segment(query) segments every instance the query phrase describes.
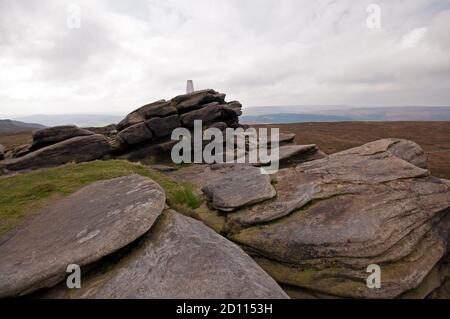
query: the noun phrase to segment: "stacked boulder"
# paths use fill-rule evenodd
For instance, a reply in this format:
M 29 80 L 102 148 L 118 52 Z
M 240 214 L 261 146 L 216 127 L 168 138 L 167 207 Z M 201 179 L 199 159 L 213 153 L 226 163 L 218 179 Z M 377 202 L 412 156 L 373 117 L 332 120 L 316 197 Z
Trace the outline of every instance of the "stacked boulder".
M 84 162 L 102 158 L 110 152 L 111 146 L 108 140 L 105 136 L 98 134 L 94 134 L 93 132 L 73 126 L 59 126 L 38 130 L 33 133 L 33 139 L 32 144 L 26 147 L 26 151 L 18 152 L 16 158 L 5 160 L 0 163 L 0 167 L 4 168 L 11 171 L 35 169 L 60 165 L 72 162 Z
M 5 153 L 5 158 L 18 158 L 30 153 L 30 144 L 24 144 L 17 146 L 9 150 Z
M 235 128 L 240 126 L 239 121 L 242 106 L 238 101 L 225 102 L 225 94 L 217 92 L 212 89 L 208 89 L 178 96 L 168 101 L 162 100 L 142 106 L 129 114 L 119 123 L 100 128 L 83 129 L 75 126 L 60 126 L 42 129 L 33 133 L 33 140 L 31 144 L 22 145 L 10 151 L 7 156 L 8 160 L 2 161 L 0 167 L 9 170 L 22 170 L 61 165 L 70 162 L 81 162 L 104 158 L 106 155 L 117 156 L 131 160 L 141 160 L 153 155 L 157 156 L 169 153 L 176 141 L 171 141 L 170 137 L 173 130 L 179 127 L 193 128 L 195 120 L 202 120 L 203 128 L 210 127 L 215 127 L 223 130 L 229 127 Z M 0 155 L 0 160 L 4 159 Z
M 144 144 L 162 144 L 167 142 L 173 130 L 178 127 L 193 128 L 195 120 L 202 120 L 204 126 L 213 127 L 217 127 L 223 129 L 230 127 L 234 128 L 239 126 L 239 117 L 242 113 L 241 111 L 242 105 L 238 102 L 225 102 L 225 94 L 209 89 L 178 96 L 168 101 L 162 100 L 143 106 L 127 115 L 117 126 L 118 133 L 117 138 L 121 150 L 125 152 L 131 149 L 140 147 Z

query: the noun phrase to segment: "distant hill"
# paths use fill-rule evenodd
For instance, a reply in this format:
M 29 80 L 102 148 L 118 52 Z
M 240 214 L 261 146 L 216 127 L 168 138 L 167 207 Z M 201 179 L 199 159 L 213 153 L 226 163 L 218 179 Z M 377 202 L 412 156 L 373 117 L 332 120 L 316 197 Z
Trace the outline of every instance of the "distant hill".
M 346 105 L 298 105 L 272 106 L 250 107 L 243 109 L 243 115 L 239 118 L 242 123 L 256 124 L 277 123 L 329 122 L 356 121 L 450 121 L 450 107 L 446 106 L 438 107 L 411 106 L 399 107 L 369 107 L 365 108 Z M 124 115 L 101 114 L 69 114 L 67 115 L 34 115 L 15 118 L 14 120 L 27 123 L 39 123 L 46 126 L 68 125 L 72 124 L 81 127 L 100 127 L 120 122 L 124 117 Z
M 352 106 L 344 105 L 282 105 L 278 106 L 263 106 L 247 107 L 243 109 L 244 115 L 263 115 L 284 113 L 286 114 L 290 113 L 301 114 L 317 114 L 321 112 L 320 111 L 349 109 Z
M 76 125 L 80 127 L 98 127 L 116 123 L 123 119 L 124 116 L 104 114 L 70 114 L 66 115 L 34 115 L 23 117 L 16 118 L 16 120 L 28 122 L 36 122 L 48 126 L 71 125 Z
M 329 122 L 352 121 L 450 121 L 450 107 L 445 106 L 441 107 L 427 107 L 417 106 L 395 107 L 383 107 L 355 108 L 344 106 L 340 108 L 324 110 L 325 106 L 275 106 L 271 107 L 252 107 L 243 110 L 244 116 L 242 117 L 244 122 L 251 123 L 291 123 L 300 122 Z M 313 107 L 315 111 L 310 111 Z
M 4 134 L 5 133 L 10 134 L 26 132 L 30 132 L 37 129 L 45 128 L 45 126 L 40 124 L 31 123 L 27 123 L 13 120 L 6 119 L 4 120 L 0 120 L 0 133 Z
M 340 116 L 330 115 L 306 114 L 299 114 L 281 113 L 279 114 L 255 115 L 245 115 L 240 117 L 240 122 L 250 124 L 263 124 L 288 123 L 292 123 L 315 122 L 333 122 L 352 121 L 352 118 Z
M 354 120 L 359 121 L 450 121 L 450 107 L 420 107 L 412 106 L 410 107 L 388 107 L 366 108 L 356 108 L 345 110 L 332 110 L 321 112 L 321 114 L 334 115 L 338 114 L 343 116 L 350 117 Z

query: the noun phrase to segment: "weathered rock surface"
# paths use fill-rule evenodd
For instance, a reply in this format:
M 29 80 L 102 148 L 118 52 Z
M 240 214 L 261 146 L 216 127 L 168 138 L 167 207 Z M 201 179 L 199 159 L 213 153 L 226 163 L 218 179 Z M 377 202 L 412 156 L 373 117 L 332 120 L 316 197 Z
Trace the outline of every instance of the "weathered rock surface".
M 411 297 L 415 298 L 424 296 L 431 299 L 450 299 L 450 255 L 447 255 L 441 264 L 437 267 L 435 267 L 435 271 L 430 274 L 425 286 L 426 290 L 420 288 L 419 290 L 420 295 L 415 294 L 411 296 Z M 432 291 L 428 293 L 431 289 Z M 409 295 L 405 297 L 410 297 Z
M 279 160 L 279 164 L 283 166 L 293 164 L 297 164 L 305 162 L 322 158 L 326 156 L 317 149 L 315 144 L 310 145 L 283 145 L 278 148 Z
M 225 99 L 225 94 L 219 93 L 210 89 L 205 90 L 197 91 L 192 93 L 178 96 L 172 99 L 172 105 L 174 105 L 179 113 L 185 113 L 202 107 L 203 105 L 214 102 L 223 103 Z
M 226 236 L 244 247 L 264 269 L 289 291 L 292 296 L 382 298 L 417 296 L 423 297 L 430 294 L 441 283 L 432 273 L 447 253 L 450 233 L 450 183 L 430 176 L 429 171 L 420 167 L 426 167 L 423 150 L 413 142 L 397 139 L 385 139 L 282 170 L 272 176 L 277 193 L 276 197 L 223 214 L 224 232 Z M 167 174 L 179 180 L 191 182 L 197 191 L 210 181 L 216 181 L 238 170 L 238 165 L 194 165 Z M 382 271 L 382 289 L 370 289 L 366 286 L 367 268 L 371 264 L 379 264 Z M 226 195 L 228 191 L 215 187 L 216 196 Z M 196 216 L 208 223 L 212 221 L 204 214 Z
M 27 225 L 0 244 L 0 297 L 23 295 L 44 287 L 51 287 L 66 277 L 66 269 L 69 264 L 87 265 L 127 245 L 148 231 L 165 207 L 165 195 L 160 186 L 151 180 L 137 175 L 132 175 L 105 181 L 97 182 L 44 209 Z
M 82 288 L 70 291 L 61 286 L 47 292 L 41 297 L 48 298 L 185 298 L 189 299 L 198 298 L 238 299 L 243 298 L 287 298 L 287 296 L 277 284 L 247 255 L 236 245 L 213 231 L 201 223 L 190 218 L 169 210 L 164 212 L 148 233 L 131 246 L 124 254 L 103 264 L 103 266 L 87 275 L 83 280 Z
M 237 117 L 242 115 L 242 105 L 240 102 L 236 101 L 232 101 L 225 104 L 223 108 L 225 115 L 227 115 L 230 117 Z
M 152 118 L 155 117 L 165 117 L 176 113 L 177 110 L 171 105 L 171 103 L 164 100 L 161 100 L 156 102 L 145 105 L 139 108 L 126 116 L 126 118 L 116 125 L 119 131 L 131 126 Z
M 278 139 L 273 139 L 272 141 L 271 134 L 268 134 L 267 139 L 267 148 L 271 148 L 272 143 L 274 143 L 278 142 L 279 145 L 282 145 L 294 142 L 294 140 L 296 136 L 296 134 L 290 133 L 279 133 Z
M 366 155 L 373 155 L 384 152 L 404 160 L 418 167 L 426 169 L 427 167 L 427 158 L 425 152 L 415 143 L 411 141 L 400 139 L 390 138 L 388 139 L 383 139 L 366 144 L 360 147 L 355 148 L 351 149 L 338 153 L 343 156 L 355 154 Z
M 266 143 L 260 145 L 260 155 L 262 150 L 266 156 L 270 154 L 270 158 L 274 157 L 278 158 L 279 166 L 283 168 L 289 166 L 319 159 L 326 157 L 327 155 L 318 149 L 315 144 L 307 145 L 303 145 L 289 144 L 289 138 L 280 135 L 280 141 L 282 137 L 283 138 L 281 146 L 275 147 L 270 140 Z M 267 162 L 269 158 L 265 159 L 267 157 L 259 155 L 259 162 L 251 164 L 258 166 L 266 166 L 270 164 Z M 276 152 L 278 153 L 278 156 L 275 156 Z
M 91 127 L 85 128 L 85 129 L 94 133 L 95 134 L 99 134 L 104 135 L 108 137 L 112 137 L 116 136 L 118 132 L 117 129 L 117 125 L 115 124 L 111 124 L 106 126 L 100 127 Z
M 154 140 L 147 144 L 142 144 L 137 147 L 133 149 L 128 150 L 123 154 L 115 157 L 121 159 L 132 161 L 142 161 L 151 160 L 151 163 L 170 163 L 172 162 L 170 157 L 172 148 L 178 141 L 172 141 L 165 139 L 161 140 Z
M 181 126 L 180 116 L 176 114 L 163 118 L 156 117 L 146 121 L 146 125 L 150 128 L 154 135 L 159 138 L 165 137 L 171 135 L 173 130 Z
M 223 106 L 217 102 L 213 102 L 208 104 L 202 108 L 185 114 L 181 115 L 181 120 L 184 126 L 190 128 L 194 128 L 194 120 L 202 120 L 204 124 L 212 123 L 219 119 L 223 116 Z
M 33 133 L 33 141 L 29 151 L 33 151 L 49 145 L 50 145 L 69 139 L 80 136 L 84 136 L 93 135 L 94 133 L 85 129 L 82 129 L 72 125 L 66 126 L 59 126 L 46 128 L 38 130 Z
M 223 131 L 228 127 L 226 123 L 222 122 L 216 122 L 211 124 L 210 123 L 209 128 L 216 128 L 222 131 Z
M 24 145 L 20 145 L 8 151 L 6 158 L 18 158 L 28 154 L 29 152 L 30 154 L 30 144 L 22 144 Z
M 4 146 L 0 144 L 0 160 L 2 160 L 6 157 L 4 155 L 5 149 L 5 147 Z
M 281 171 L 276 175 L 278 195 L 275 199 L 229 215 L 227 219 L 232 224 L 230 238 L 245 246 L 253 254 L 260 265 L 281 283 L 340 297 L 397 297 L 417 287 L 446 253 L 449 229 L 448 222 L 450 207 L 450 188 L 447 183 L 429 176 L 429 172 L 412 164 L 421 162 L 423 151 L 414 143 L 402 140 L 389 139 L 375 142 Z M 368 289 L 365 283 L 367 276 L 366 267 L 371 264 L 380 264 L 382 271 L 382 289 Z
M 110 143 L 118 146 L 113 149 L 113 154 L 120 156 L 127 154 L 125 157 L 139 160 L 154 156 L 159 156 L 158 151 L 152 144 L 159 144 L 166 143 L 173 130 L 179 127 L 184 127 L 191 130 L 195 120 L 201 120 L 204 128 L 212 126 L 224 130 L 228 127 L 239 128 L 239 117 L 242 113 L 242 105 L 236 101 L 225 103 L 225 94 L 219 93 L 213 90 L 203 90 L 178 96 L 168 101 L 162 100 L 144 106 L 132 112 L 123 120 L 117 125 L 118 137 L 108 135 L 113 141 Z M 148 138 L 146 130 L 143 125 L 143 122 L 152 133 L 152 138 Z M 128 136 L 133 141 L 127 141 Z
M 40 149 L 23 156 L 19 158 L 7 160 L 0 162 L 0 167 L 15 171 L 15 170 L 36 169 L 46 167 L 50 167 L 65 164 L 71 162 L 84 162 L 102 158 L 104 156 L 110 151 L 111 146 L 103 135 L 90 135 L 88 136 L 82 136 L 69 139 Z
M 235 165 L 235 169 L 231 170 L 224 176 L 218 179 L 209 182 L 201 189 L 211 201 L 214 208 L 224 211 L 230 211 L 238 209 L 240 207 L 260 202 L 274 197 L 277 193 L 271 184 L 270 176 L 266 175 L 262 175 L 260 169 L 251 166 L 243 165 Z
M 151 165 L 151 168 L 157 171 L 164 172 L 172 172 L 176 170 L 176 168 L 175 167 L 161 164 L 154 164 L 156 165 Z
M 393 155 L 403 159 L 408 162 L 418 167 L 426 169 L 427 167 L 427 157 L 424 151 L 414 142 L 405 140 L 399 141 L 395 139 L 387 139 L 384 143 L 382 142 L 380 146 L 381 150 L 385 149 Z
M 142 143 L 147 141 L 151 141 L 153 134 L 151 130 L 148 127 L 145 122 L 142 122 L 128 127 L 122 131 L 118 134 L 118 138 L 122 141 L 128 145 L 134 145 Z

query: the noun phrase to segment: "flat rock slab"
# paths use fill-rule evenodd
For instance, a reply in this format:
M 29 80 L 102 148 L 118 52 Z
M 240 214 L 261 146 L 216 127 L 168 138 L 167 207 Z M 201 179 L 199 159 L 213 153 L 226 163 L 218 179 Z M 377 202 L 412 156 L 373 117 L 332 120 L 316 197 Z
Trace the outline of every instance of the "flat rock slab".
M 150 179 L 137 175 L 131 175 L 110 180 L 97 182 L 84 188 L 64 199 L 44 209 L 27 225 L 18 231 L 0 246 L 0 297 L 6 297 L 23 295 L 44 287 L 51 287 L 65 278 L 67 265 L 72 264 L 83 266 L 89 264 L 127 245 L 148 231 L 165 207 L 165 194 L 161 187 Z
M 280 170 L 272 176 L 277 193 L 276 197 L 226 213 L 225 228 L 227 237 L 241 244 L 272 277 L 291 288 L 305 289 L 313 294 L 340 297 L 371 298 L 389 298 L 398 297 L 421 286 L 432 270 L 447 252 L 446 244 L 450 231 L 450 181 L 432 177 L 426 168 L 425 153 L 415 142 L 398 139 L 383 139 L 313 161 Z M 229 174 L 234 165 L 193 165 L 168 174 L 175 178 L 193 183 L 197 189 L 212 180 L 217 180 Z M 374 263 L 380 265 L 382 270 L 382 289 L 370 289 L 366 287 L 367 266 Z
M 427 169 L 427 157 L 424 151 L 419 145 L 412 141 L 401 139 L 392 138 L 388 138 L 375 141 L 356 148 L 351 149 L 338 153 L 342 155 L 352 154 L 355 152 L 362 155 L 365 154 L 369 155 L 373 155 L 377 153 L 386 152 L 392 155 L 402 159 L 420 168 Z
M 349 150 L 331 155 L 323 159 L 305 163 L 279 172 L 275 177 L 277 181 L 277 198 L 227 215 L 227 221 L 236 223 L 245 229 L 233 228 L 234 232 L 228 236 L 260 256 L 258 261 L 277 281 L 293 286 L 341 297 L 372 298 L 394 298 L 416 288 L 446 253 L 446 244 L 450 230 L 448 224 L 450 205 L 450 188 L 446 181 L 429 176 L 429 171 L 415 165 L 423 165 L 422 156 L 423 152 L 418 145 L 409 141 L 389 139 L 374 142 Z M 368 289 L 364 282 L 367 277 L 366 269 L 369 264 L 379 264 L 382 270 L 382 289 Z
M 153 164 L 155 165 L 151 165 L 151 168 L 158 171 L 163 172 L 172 172 L 177 170 L 177 168 L 173 166 L 171 166 L 160 164 Z
M 27 154 L 19 158 L 2 161 L 0 166 L 13 171 L 29 169 L 36 169 L 61 165 L 71 162 L 85 162 L 100 159 L 107 154 L 112 148 L 105 136 L 101 135 L 91 135 L 89 136 L 84 136 L 76 137 L 48 146 Z
M 300 163 L 311 160 L 308 157 L 312 155 L 318 151 L 315 144 L 310 145 L 288 145 L 280 146 L 279 151 L 279 160 L 281 164 L 289 162 Z M 318 158 L 313 158 L 316 159 Z
M 275 151 L 279 151 L 278 152 L 279 165 L 284 166 L 291 164 L 299 164 L 305 162 L 312 161 L 318 159 L 324 158 L 326 155 L 318 150 L 314 144 L 308 145 L 296 145 L 283 145 L 277 148 L 273 149 L 269 149 L 268 152 L 270 154 Z M 254 164 L 256 166 L 266 166 L 262 162 Z
M 278 139 L 274 139 L 272 140 L 271 136 L 270 131 L 267 132 L 269 132 L 267 140 L 268 145 L 266 146 L 269 148 L 271 147 L 271 143 L 275 143 L 278 142 L 280 146 L 281 145 L 286 144 L 294 142 L 294 140 L 296 136 L 296 134 L 292 133 L 279 133 Z
M 215 232 L 200 222 L 167 209 L 162 215 L 148 233 L 137 242 L 132 244 L 128 251 L 117 258 L 112 258 L 83 278 L 81 289 L 69 290 L 61 285 L 39 296 L 45 298 L 118 298 L 127 299 L 131 298 L 196 299 L 221 299 L 288 298 L 275 281 L 271 278 L 246 254 L 235 244 Z
M 226 175 L 218 179 L 209 182 L 201 189 L 212 203 L 214 208 L 224 211 L 232 211 L 244 206 L 257 203 L 275 197 L 277 193 L 271 184 L 270 176 L 261 174 L 261 169 L 252 166 L 242 165 L 233 165 Z
M 383 139 L 355 148 L 331 155 L 323 159 L 301 164 L 295 169 L 282 169 L 272 177 L 277 181 L 277 198 L 238 211 L 228 215 L 228 220 L 235 227 L 244 227 L 255 224 L 268 222 L 283 217 L 315 200 L 331 197 L 341 194 L 360 193 L 369 195 L 371 184 L 375 190 L 377 185 L 375 184 L 404 179 L 429 176 L 429 171 L 416 166 L 406 160 L 423 165 L 423 152 L 418 145 L 410 141 L 390 139 Z M 402 153 L 398 150 L 408 150 Z

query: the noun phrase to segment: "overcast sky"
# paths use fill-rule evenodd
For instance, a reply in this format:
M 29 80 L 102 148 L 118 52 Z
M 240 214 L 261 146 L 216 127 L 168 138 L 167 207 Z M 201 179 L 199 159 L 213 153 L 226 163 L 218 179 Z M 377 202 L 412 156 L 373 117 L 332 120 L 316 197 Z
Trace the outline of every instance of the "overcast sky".
M 240 100 L 244 106 L 342 104 L 359 106 L 394 105 L 450 105 L 450 0 L 403 0 L 373 1 L 327 0 L 320 1 L 280 0 L 75 0 L 0 0 L 0 118 L 12 115 L 82 113 L 126 113 L 142 104 L 184 93 L 186 79 L 193 79 L 196 89 L 212 88 L 228 94 L 228 100 Z M 371 2 L 381 7 L 381 28 L 367 28 L 368 6 Z M 77 8 L 81 9 L 81 26 L 76 29 Z

